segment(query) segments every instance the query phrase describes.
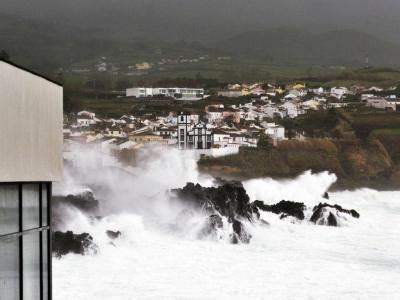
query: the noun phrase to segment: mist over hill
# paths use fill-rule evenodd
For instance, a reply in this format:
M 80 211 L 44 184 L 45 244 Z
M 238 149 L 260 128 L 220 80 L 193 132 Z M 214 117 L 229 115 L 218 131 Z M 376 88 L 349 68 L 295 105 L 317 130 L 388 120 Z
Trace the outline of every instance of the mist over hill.
M 278 65 L 363 65 L 367 56 L 374 65 L 400 65 L 398 37 L 400 2 L 395 0 L 376 1 L 370 0 L 203 0 L 59 0 L 2 0 L 0 4 L 0 49 L 6 49 L 16 61 L 32 66 L 50 69 L 85 62 L 105 55 L 120 60 L 134 58 L 151 60 L 162 56 L 193 56 L 203 53 L 214 55 L 231 55 L 240 60 L 250 59 Z
M 98 28 L 106 32 L 119 33 L 124 36 L 139 36 L 161 38 L 165 40 L 194 40 L 207 42 L 217 40 L 240 33 L 257 30 L 263 30 L 285 26 L 300 28 L 307 28 L 313 31 L 349 29 L 357 30 L 375 35 L 382 35 L 386 38 L 399 37 L 398 29 L 400 22 L 398 15 L 400 11 L 400 3 L 396 0 L 385 0 L 381 1 L 369 0 L 200 0 L 60 0 L 56 1 L 52 0 L 2 0 L 0 5 L 2 13 L 40 20 L 69 23 L 81 28 Z
M 294 64 L 305 65 L 331 65 L 362 66 L 366 64 L 394 66 L 392 65 L 399 65 L 400 61 L 398 54 L 400 51 L 400 46 L 392 42 L 386 41 L 371 35 L 351 30 L 341 30 L 329 31 L 322 33 L 318 33 L 292 28 L 282 28 L 273 30 L 249 32 L 237 35 L 221 42 L 217 43 L 216 47 L 221 50 L 225 50 L 231 54 L 244 58 L 255 58 L 271 64 L 283 64 L 290 65 Z

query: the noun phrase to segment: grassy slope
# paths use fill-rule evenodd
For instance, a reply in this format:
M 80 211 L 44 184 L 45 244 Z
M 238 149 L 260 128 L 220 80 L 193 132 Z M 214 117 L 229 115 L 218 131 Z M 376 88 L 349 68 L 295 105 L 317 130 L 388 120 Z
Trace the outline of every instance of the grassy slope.
M 200 169 L 213 175 L 244 178 L 267 177 L 293 177 L 307 170 L 318 172 L 326 170 L 334 173 L 339 177 L 338 186 L 343 187 L 370 186 L 378 188 L 400 186 L 400 115 L 395 113 L 386 115 L 369 113 L 369 114 L 351 116 L 351 126 L 356 123 L 361 126 L 367 124 L 372 128 L 367 138 L 363 141 L 355 138 L 355 134 L 339 139 L 309 139 L 305 141 L 290 140 L 280 143 L 277 148 L 268 149 L 252 148 L 242 148 L 238 155 L 216 158 L 204 157 L 199 162 Z

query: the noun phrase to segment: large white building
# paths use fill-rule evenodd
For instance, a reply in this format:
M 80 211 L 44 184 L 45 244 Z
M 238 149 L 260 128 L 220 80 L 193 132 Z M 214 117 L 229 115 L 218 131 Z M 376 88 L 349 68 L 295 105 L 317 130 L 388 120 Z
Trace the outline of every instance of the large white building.
M 147 87 L 136 87 L 132 88 L 128 88 L 126 91 L 126 96 L 129 97 L 143 98 L 157 96 L 162 96 L 171 97 L 178 100 L 199 100 L 204 98 L 204 89 L 194 88 L 163 88 L 157 87 L 159 88 Z

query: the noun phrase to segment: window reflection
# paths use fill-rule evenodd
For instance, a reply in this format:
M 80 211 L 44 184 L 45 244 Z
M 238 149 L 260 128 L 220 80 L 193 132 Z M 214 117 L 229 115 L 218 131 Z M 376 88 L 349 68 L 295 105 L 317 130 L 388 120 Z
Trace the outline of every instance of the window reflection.
M 23 230 L 31 229 L 33 228 L 37 228 L 40 226 L 39 221 L 39 184 L 23 184 L 22 205 L 22 216 Z
M 15 237 L 11 239 L 0 239 L 0 299 L 5 299 L 14 300 L 19 299 L 19 237 Z
M 39 232 L 33 232 L 23 236 L 23 295 L 24 300 L 35 300 L 40 299 L 40 253 Z
M 16 299 L 33 300 L 48 300 L 51 295 L 49 294 L 50 278 L 49 268 L 51 263 L 51 251 L 49 248 L 49 240 L 50 232 L 48 228 L 42 228 L 49 225 L 49 198 L 48 196 L 50 185 L 46 183 L 30 183 L 16 184 L 0 183 L 0 300 L 12 300 Z
M 48 197 L 47 192 L 48 194 L 47 186 L 46 184 L 42 184 L 42 226 L 47 226 L 48 224 L 47 208 L 48 206 Z
M 42 244 L 43 270 L 43 300 L 47 300 L 48 298 L 48 231 L 43 231 L 42 234 Z
M 19 190 L 18 185 L 0 185 L 0 235 L 3 235 L 18 232 L 19 230 L 19 211 L 18 213 L 19 205 Z

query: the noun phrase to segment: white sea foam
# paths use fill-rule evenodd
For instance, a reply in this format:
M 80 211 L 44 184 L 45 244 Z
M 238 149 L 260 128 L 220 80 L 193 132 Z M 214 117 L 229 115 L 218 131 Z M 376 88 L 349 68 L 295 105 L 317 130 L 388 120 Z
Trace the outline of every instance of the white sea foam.
M 83 256 L 70 254 L 62 258 L 53 260 L 54 299 L 287 299 L 399 299 L 400 292 L 400 192 L 379 192 L 368 189 L 330 193 L 330 200 L 322 199 L 322 195 L 336 179 L 335 175 L 326 173 L 314 174 L 307 172 L 293 180 L 255 179 L 243 183 L 251 199 L 274 203 L 283 199 L 303 202 L 310 207 L 322 201 L 357 210 L 361 215 L 360 219 L 350 219 L 347 226 L 337 228 L 315 225 L 305 222 L 295 224 L 281 220 L 273 213 L 263 213 L 262 217 L 269 222 L 270 226 L 245 224 L 253 237 L 249 245 L 232 245 L 227 242 L 228 228 L 221 232 L 222 240 L 198 240 L 196 233 L 204 217 L 200 213 L 193 216 L 188 224 L 180 224 L 182 230 L 170 229 L 175 217 L 184 208 L 167 201 L 166 190 L 182 186 L 188 181 L 197 182 L 207 186 L 212 185 L 212 178 L 198 174 L 194 157 L 189 152 L 156 148 L 144 151 L 139 158 L 140 164 L 123 172 L 110 168 L 110 158 L 94 150 L 76 150 L 75 165 L 80 172 L 68 172 L 66 181 L 54 189 L 65 194 L 90 186 L 101 200 L 104 218 L 100 220 L 90 219 L 77 210 L 68 210 L 69 220 L 63 229 L 77 232 L 89 232 L 97 243 L 99 251 L 96 255 Z M 121 230 L 122 237 L 111 242 L 106 234 L 106 230 Z

